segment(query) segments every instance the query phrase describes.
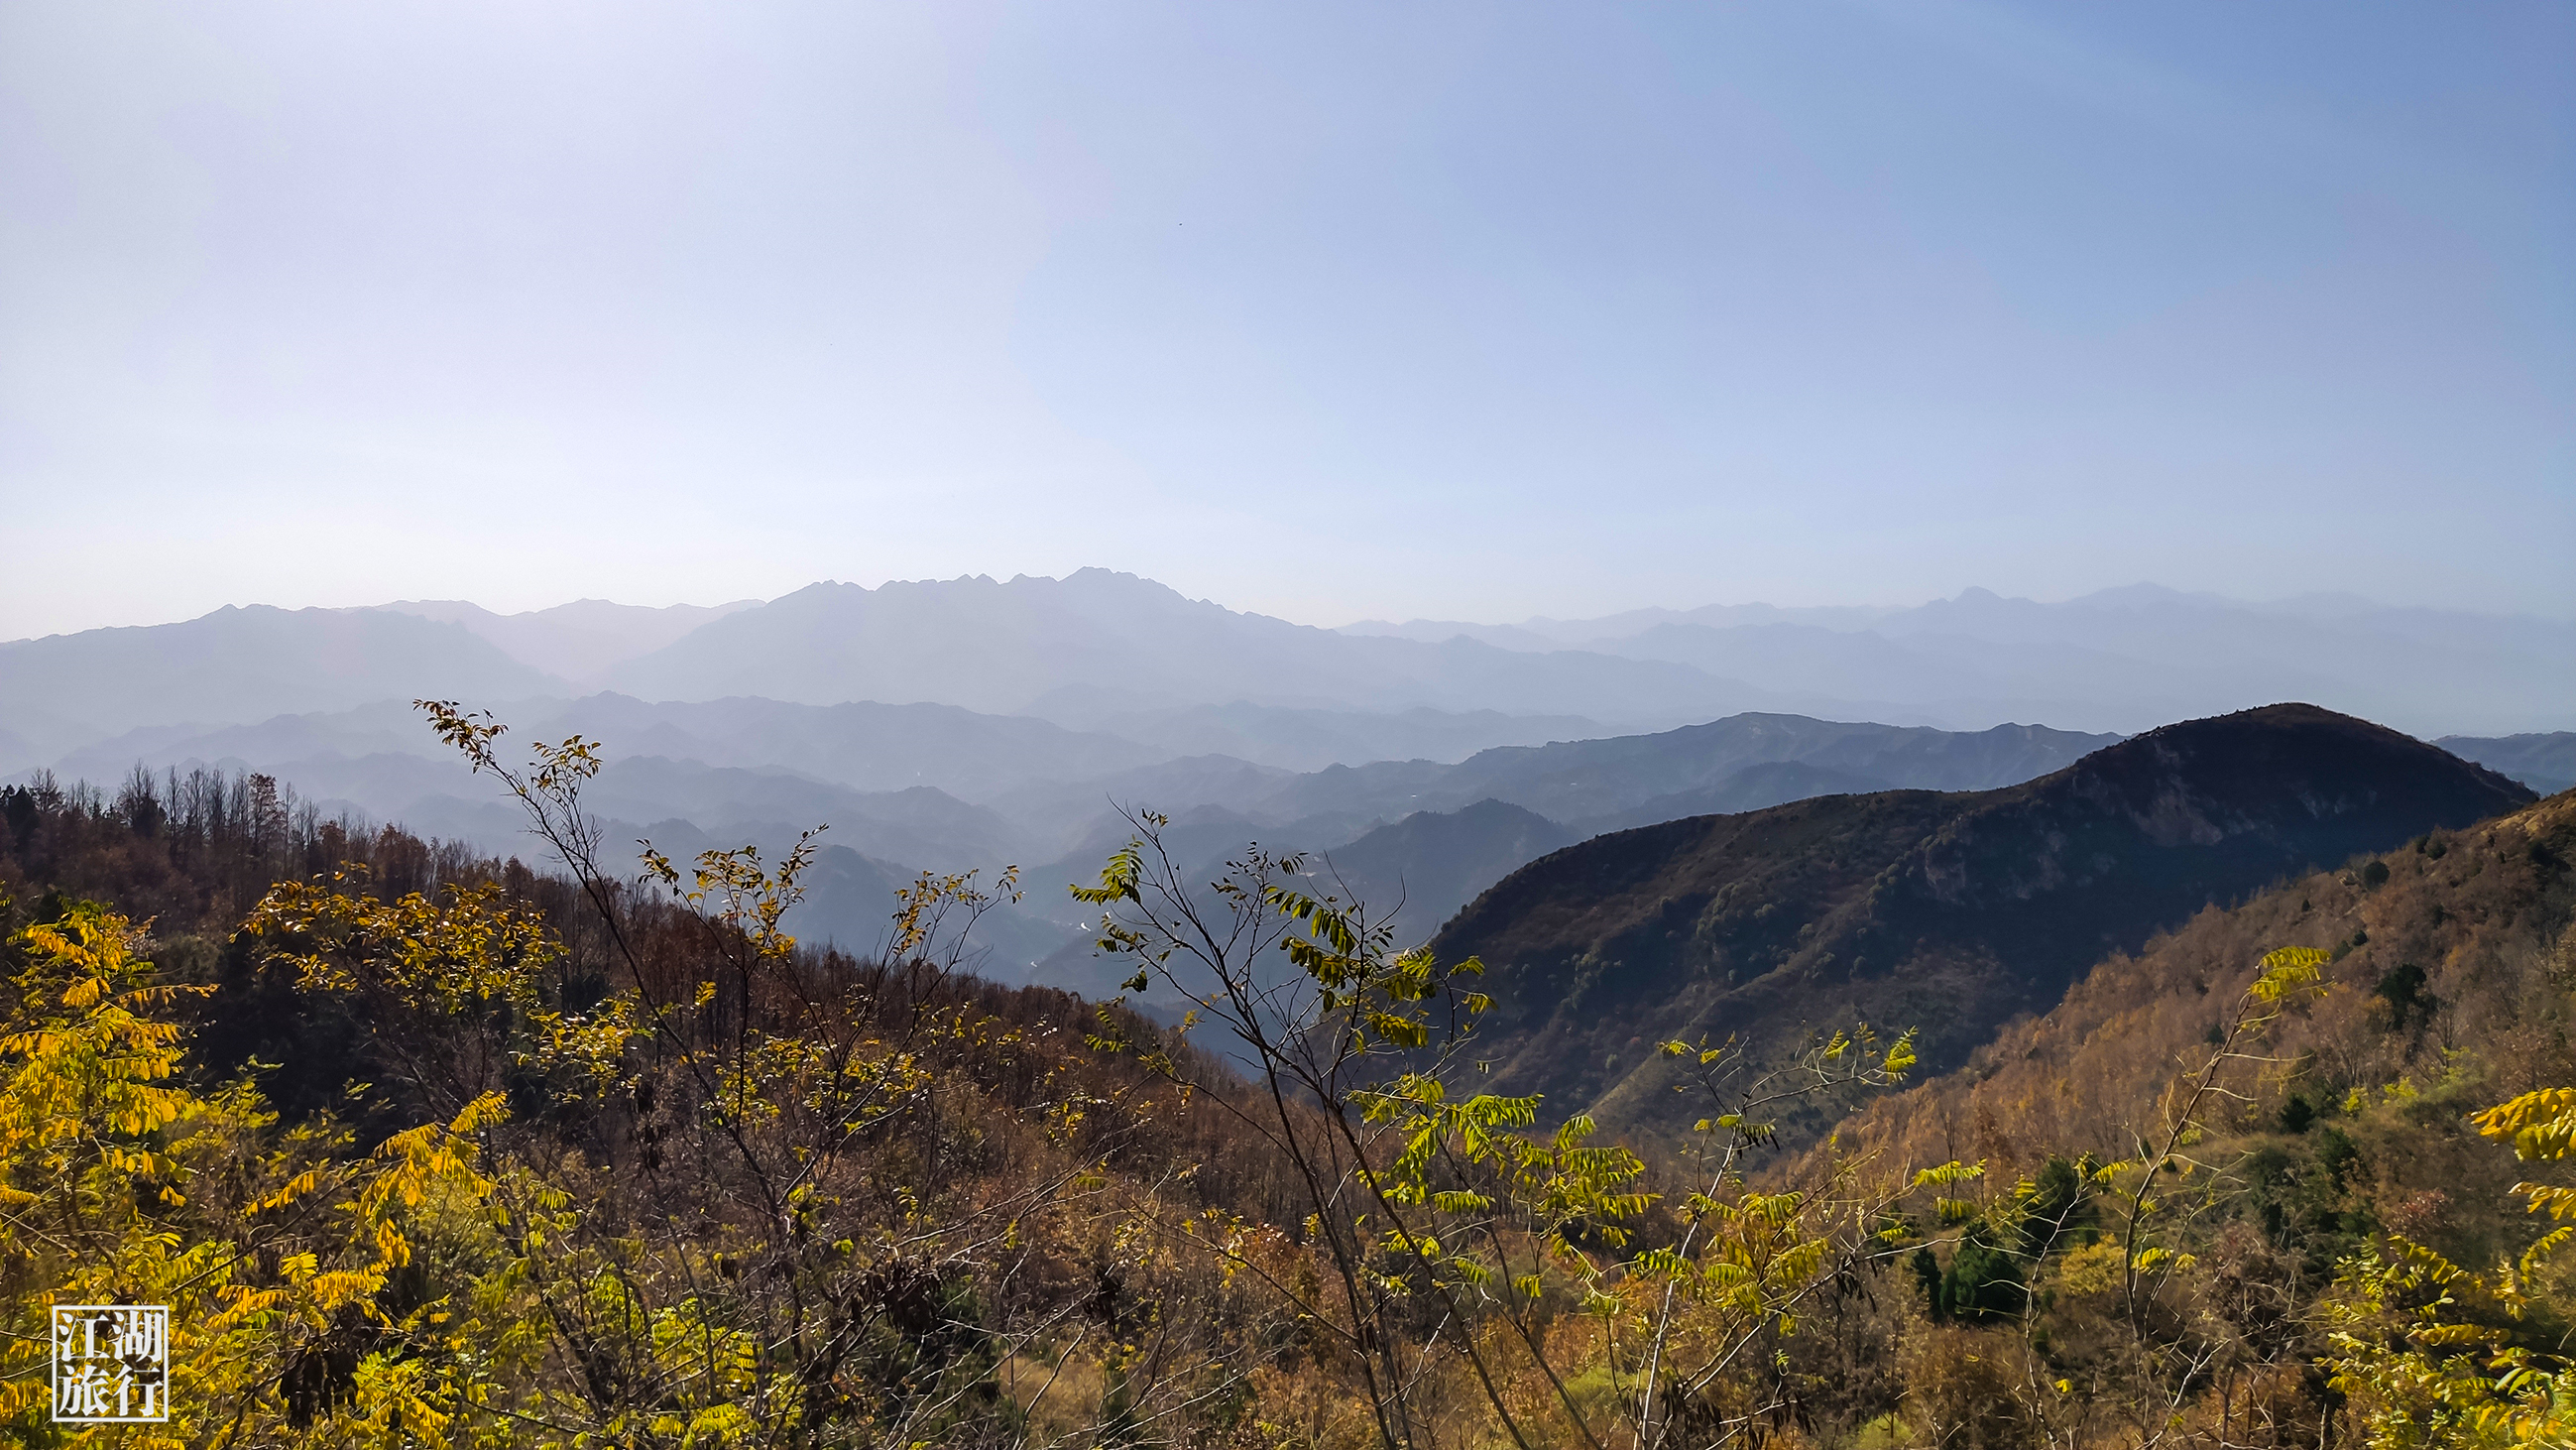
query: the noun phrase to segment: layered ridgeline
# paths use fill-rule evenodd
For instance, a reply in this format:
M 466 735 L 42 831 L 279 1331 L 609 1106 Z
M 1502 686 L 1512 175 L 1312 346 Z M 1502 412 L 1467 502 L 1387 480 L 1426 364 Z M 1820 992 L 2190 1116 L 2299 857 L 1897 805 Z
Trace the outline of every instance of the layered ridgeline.
M 2495 773 L 2390 730 L 2308 706 L 2284 705 L 2167 727 L 2099 751 L 2061 771 L 2006 789 L 1966 794 L 1895 791 L 1818 798 L 1744 814 L 1691 818 L 1605 835 L 1539 859 L 1485 892 L 1434 941 L 1443 959 L 1481 955 L 1500 1004 L 1486 1031 L 1498 1089 L 1546 1092 L 1558 1112 L 1588 1110 L 1608 1121 L 1653 1127 L 1669 1109 L 1667 1072 L 1651 1045 L 1672 1038 L 1794 1043 L 1807 1028 L 1861 1020 L 1921 1031 L 1924 1056 L 1935 1068 L 1955 1065 L 2015 1015 L 2047 1011 L 2082 971 L 2211 905 L 2231 903 L 2290 875 L 2523 807 L 2533 793 Z
M 2576 624 L 2316 598 L 2259 605 L 2138 586 L 2047 605 L 1974 591 L 1909 609 L 1785 609 L 1731 605 L 1499 627 L 1433 624 L 1317 629 L 1188 597 L 1153 581 L 1094 568 L 1065 577 L 815 585 L 765 603 L 647 608 L 592 600 L 505 616 L 460 601 L 408 602 L 361 610 L 226 609 L 183 623 L 0 643 L 0 771 L 50 763 L 63 752 L 145 724 L 249 724 L 275 715 L 427 695 L 496 700 L 611 690 L 660 702 L 756 697 L 820 705 L 938 703 L 1109 732 L 1184 754 L 1222 753 L 1298 768 L 1420 756 L 1453 760 L 1484 746 L 1648 731 L 1754 709 L 1975 730 L 2005 719 L 2120 732 L 2284 698 L 2305 698 L 2423 734 L 2562 730 L 2576 714 Z
M 258 721 L 281 715 L 345 710 L 373 701 L 447 694 L 502 702 L 569 693 L 564 680 L 522 662 L 457 623 L 377 610 L 287 610 L 255 606 L 223 609 L 194 620 L 157 626 L 103 629 L 0 643 L 0 771 L 51 764 L 65 753 L 136 730 L 148 732 L 134 745 L 201 733 L 206 725 Z
M 2384 606 L 2350 595 L 2318 595 L 2256 603 L 2141 584 L 2048 604 L 1975 589 L 1910 608 L 1780 608 L 1759 604 L 1640 610 L 1596 619 L 1532 619 L 1511 627 L 1428 621 L 1354 624 L 1352 630 L 1426 641 L 1465 637 L 1518 651 L 1572 648 L 1680 664 L 1764 689 L 1870 703 L 1873 719 L 1915 714 L 1937 723 L 2042 718 L 2062 725 L 2129 730 L 2285 698 L 2310 700 L 2416 732 L 2548 730 L 2576 717 L 2576 624 L 2561 620 Z
M 1079 726 L 1155 710 L 1227 702 L 1391 712 L 1418 708 L 1560 715 L 1579 700 L 1582 714 L 1621 726 L 1665 725 L 1789 699 L 1682 664 L 1575 650 L 1525 654 L 1462 638 L 1441 642 L 1353 636 L 1193 600 L 1151 580 L 1087 568 L 1064 578 L 965 579 L 865 587 L 823 582 L 708 624 L 668 647 L 622 664 L 608 673 L 612 689 L 659 700 L 754 695 L 808 703 L 938 700 L 992 713 L 1028 713 Z
M 0 779 L 88 779 L 112 791 L 134 767 L 268 773 L 309 801 L 505 853 L 525 848 L 512 817 L 419 727 L 408 702 L 424 695 L 494 706 L 523 733 L 601 739 L 613 762 L 594 799 L 619 843 L 644 835 L 677 852 L 752 841 L 775 850 L 824 821 L 832 859 L 798 925 L 845 942 L 874 940 L 898 882 L 920 868 L 1027 867 L 1040 892 L 1017 917 L 996 916 L 993 969 L 1010 975 L 1045 960 L 1059 979 L 1090 986 L 1055 890 L 1125 838 L 1113 806 L 1153 807 L 1184 823 L 1209 864 L 1246 841 L 1325 853 L 1375 900 L 1403 900 L 1402 933 L 1425 936 L 1525 853 L 1659 821 L 1897 788 L 1988 790 L 2058 769 L 2114 736 L 2026 726 L 1948 730 L 1902 722 L 2162 720 L 2154 701 L 2251 703 L 2312 682 L 2326 701 L 2351 700 L 2349 664 L 2367 653 L 2456 728 L 2554 717 L 2537 695 L 2506 710 L 2487 679 L 2546 694 L 2576 674 L 2550 665 L 2574 635 L 2547 622 L 2376 610 L 2354 600 L 2257 607 L 2136 589 L 2048 606 L 1972 593 L 1913 610 L 1783 611 L 1752 607 L 1392 633 L 1320 630 L 1192 599 L 1149 580 L 1091 569 L 1065 578 L 816 586 L 764 604 L 649 609 L 591 601 L 509 616 L 450 601 L 347 610 L 231 609 L 181 624 L 0 644 Z M 2543 790 L 2573 771 L 2565 734 L 2446 738 L 2445 744 Z M 2008 710 L 2022 677 L 2062 680 L 2075 692 L 2044 709 Z M 2226 666 L 2188 689 L 2169 674 L 2178 659 Z M 1522 814 L 1449 820 L 1490 800 Z M 580 694 L 608 680 L 631 692 Z
M 1106 732 L 932 704 L 803 705 L 751 698 L 660 705 L 605 693 L 569 702 L 526 702 L 502 711 L 522 737 L 586 736 L 604 743 L 609 763 L 587 797 L 613 843 L 647 837 L 675 855 L 750 842 L 778 852 L 809 825 L 830 825 L 796 930 L 858 949 L 872 946 L 884 929 L 896 888 L 916 871 L 1025 868 L 1031 897 L 989 919 L 990 973 L 1016 980 L 1044 961 L 1047 980 L 1105 992 L 1117 978 L 1091 963 L 1064 885 L 1089 878 L 1129 832 L 1118 806 L 1156 809 L 1184 822 L 1181 837 L 1212 864 L 1256 838 L 1278 848 L 1328 853 L 1373 902 L 1403 901 L 1402 929 L 1419 940 L 1512 867 L 1612 823 L 1764 804 L 1815 792 L 1904 785 L 1956 789 L 2021 780 L 2056 769 L 2113 738 L 2014 725 L 1970 734 L 1754 714 L 1652 735 L 1489 749 L 1452 763 L 1426 759 L 1303 773 L 1223 755 L 1189 755 Z M 345 810 L 505 855 L 529 849 L 514 814 L 401 704 L 391 703 L 210 729 L 152 728 L 60 758 L 54 775 L 115 789 L 137 765 L 156 775 L 205 767 L 272 775 L 329 815 Z M 1321 729 L 1318 715 L 1245 706 L 1211 713 L 1245 730 L 1266 720 Z M 1499 830 L 1489 801 L 1514 808 L 1527 819 Z M 1419 715 L 1393 718 L 1414 731 L 1459 723 Z
M 2435 742 L 2461 756 L 2476 761 L 2513 778 L 2545 796 L 2576 787 L 2576 732 L 2557 731 L 2485 738 L 2446 735 Z

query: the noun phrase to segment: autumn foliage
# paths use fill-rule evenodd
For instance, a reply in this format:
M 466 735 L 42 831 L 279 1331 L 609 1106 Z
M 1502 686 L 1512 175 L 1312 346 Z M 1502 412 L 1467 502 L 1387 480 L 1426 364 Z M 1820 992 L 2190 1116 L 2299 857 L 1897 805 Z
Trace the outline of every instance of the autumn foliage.
M 1318 863 L 1248 850 L 1212 883 L 1176 869 L 1151 815 L 1078 897 L 1098 912 L 1101 947 L 1197 1009 L 1181 1024 L 968 973 L 975 918 L 1022 883 L 926 875 L 910 889 L 879 961 L 812 948 L 786 930 L 806 856 L 733 851 L 618 870 L 579 801 L 600 754 L 585 740 L 515 745 L 490 719 L 432 705 L 433 725 L 522 805 L 553 859 L 543 871 L 301 811 L 275 783 L 135 778 L 115 797 L 43 784 L 0 800 L 0 886 L 9 897 L 0 1047 L 0 1424 L 12 1442 L 188 1445 L 1765 1447 L 2570 1444 L 2576 1425 L 2563 1351 L 2576 1311 L 2556 1250 L 2576 1233 L 2576 1191 L 2553 1176 L 2576 1148 L 2566 800 L 2212 911 L 2092 975 L 2055 1014 L 2013 1027 L 1964 1072 L 1917 1086 L 1904 1025 L 1849 1023 L 1802 1044 L 1662 1043 L 1697 1122 L 1678 1142 L 1618 1141 L 1540 1098 L 1485 1090 L 1476 1024 L 1491 1007 L 1480 964 L 1406 948 Z M 42 1319 L 49 1301 L 173 1305 L 171 1421 L 86 1429 L 50 1422 Z M 1823 1142 L 1783 1146 L 1779 1122 L 1842 1122 Z

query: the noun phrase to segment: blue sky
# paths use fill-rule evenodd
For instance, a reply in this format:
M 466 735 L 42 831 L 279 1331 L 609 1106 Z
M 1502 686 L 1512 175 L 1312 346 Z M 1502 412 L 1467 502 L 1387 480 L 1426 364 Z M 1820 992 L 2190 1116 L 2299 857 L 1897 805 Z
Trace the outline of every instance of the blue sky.
M 774 595 L 807 582 L 1121 568 L 1287 618 L 1570 616 L 1648 604 L 1909 602 L 1975 585 L 2050 598 L 2143 579 L 2255 598 L 2334 588 L 2405 603 L 2576 613 L 2576 9 L 2563 6 L 1449 5 L 440 5 L 14 5 L 0 10 L 0 637 L 182 617 L 226 603 L 348 604 L 427 595 L 525 609 L 588 594 L 648 603 Z

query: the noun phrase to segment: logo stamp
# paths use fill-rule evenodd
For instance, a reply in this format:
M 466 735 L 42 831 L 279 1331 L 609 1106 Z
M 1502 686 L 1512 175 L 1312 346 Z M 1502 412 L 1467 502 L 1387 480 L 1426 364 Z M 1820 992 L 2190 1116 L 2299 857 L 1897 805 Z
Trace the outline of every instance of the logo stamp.
M 163 1305 L 52 1305 L 53 1387 L 53 1421 L 60 1423 L 162 1422 L 168 1419 L 169 1308 Z

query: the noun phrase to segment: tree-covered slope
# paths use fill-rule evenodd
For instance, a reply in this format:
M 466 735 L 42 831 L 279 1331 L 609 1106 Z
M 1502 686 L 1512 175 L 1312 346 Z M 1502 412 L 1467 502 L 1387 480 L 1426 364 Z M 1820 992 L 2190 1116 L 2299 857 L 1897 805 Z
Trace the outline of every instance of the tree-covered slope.
M 2533 798 L 2519 785 L 2396 732 L 2308 706 L 2286 705 L 2167 727 L 2105 749 L 2051 775 L 2003 790 L 1958 794 L 1911 791 L 1819 798 L 1742 815 L 1695 818 L 1601 837 L 1539 859 L 1486 892 L 1437 937 L 1441 957 L 1483 956 L 1500 1003 L 1486 1045 L 1504 1089 L 1547 1092 L 1555 1113 L 1591 1108 L 1614 1121 L 1652 1123 L 1664 1109 L 1649 1045 L 1673 1037 L 1788 1042 L 1803 1026 L 1861 1019 L 1921 1030 L 1928 1063 L 1953 1066 L 2015 1015 L 2047 1011 L 2081 971 L 2212 904 L 2233 902 L 2286 876 L 2517 809 Z

